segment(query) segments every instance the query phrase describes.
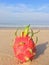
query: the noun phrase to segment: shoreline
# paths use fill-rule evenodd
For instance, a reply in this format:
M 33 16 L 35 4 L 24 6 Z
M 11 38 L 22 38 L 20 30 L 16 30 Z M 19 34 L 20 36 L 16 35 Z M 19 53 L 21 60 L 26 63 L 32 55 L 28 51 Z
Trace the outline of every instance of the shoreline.
M 25 27 L 0 27 L 0 29 L 23 29 Z M 44 30 L 48 30 L 49 28 L 49 27 L 31 27 L 31 29 L 38 29 L 42 30 L 43 29 Z

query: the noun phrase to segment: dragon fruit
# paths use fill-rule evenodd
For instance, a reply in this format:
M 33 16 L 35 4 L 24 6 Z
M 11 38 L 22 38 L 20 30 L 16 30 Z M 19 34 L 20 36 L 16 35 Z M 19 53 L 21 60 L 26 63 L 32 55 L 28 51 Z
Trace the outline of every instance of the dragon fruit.
M 33 59 L 36 54 L 36 46 L 32 38 L 33 34 L 33 32 L 31 32 L 32 35 L 30 37 L 29 33 L 30 35 L 29 28 L 30 30 L 30 25 L 26 26 L 25 28 L 21 34 L 21 36 L 16 36 L 14 43 L 14 46 L 13 47 L 15 55 L 18 60 L 23 63 Z

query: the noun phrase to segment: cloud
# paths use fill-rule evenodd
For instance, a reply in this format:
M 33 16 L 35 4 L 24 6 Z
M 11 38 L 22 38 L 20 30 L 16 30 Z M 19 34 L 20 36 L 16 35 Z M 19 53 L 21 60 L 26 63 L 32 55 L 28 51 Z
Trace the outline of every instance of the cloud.
M 21 25 L 26 24 L 49 24 L 49 13 L 46 13 L 46 9 L 49 10 L 49 6 L 43 6 L 35 9 L 24 4 L 11 5 L 1 4 L 0 5 L 0 24 L 21 24 L 19 25 L 23 24 Z M 45 11 L 44 12 L 44 10 L 45 10 Z
M 42 12 L 49 13 L 49 4 L 45 5 L 40 6 L 42 7 L 37 8 L 37 11 Z

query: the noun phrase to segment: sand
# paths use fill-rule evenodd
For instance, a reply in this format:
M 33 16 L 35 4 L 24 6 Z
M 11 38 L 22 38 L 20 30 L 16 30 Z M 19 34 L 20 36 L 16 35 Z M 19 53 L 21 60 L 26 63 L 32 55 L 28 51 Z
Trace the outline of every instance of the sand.
M 35 36 L 38 36 L 38 43 L 36 44 L 37 52 L 36 56 L 35 57 L 32 61 L 31 63 L 31 61 L 23 64 L 18 63 L 18 62 L 14 55 L 13 48 L 13 44 L 15 36 L 16 35 L 14 35 L 17 28 L 13 29 L 15 28 L 0 28 L 0 65 L 49 65 L 49 29 L 38 29 L 40 28 L 36 29 L 33 29 L 34 32 L 38 30 L 40 30 L 40 32 L 33 37 L 35 42 Z M 18 36 L 20 34 L 20 30 L 21 31 L 23 30 L 19 28 L 19 31 Z

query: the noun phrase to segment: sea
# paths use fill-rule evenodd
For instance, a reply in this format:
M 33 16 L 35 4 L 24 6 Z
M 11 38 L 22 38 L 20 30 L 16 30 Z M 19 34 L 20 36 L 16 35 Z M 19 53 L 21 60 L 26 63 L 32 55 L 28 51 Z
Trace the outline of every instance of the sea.
M 28 25 L 5 25 L 4 23 L 3 25 L 0 25 L 0 29 L 2 29 L 2 28 L 14 28 L 15 29 L 15 28 L 23 28 Z M 41 29 L 49 29 L 49 25 L 30 25 L 30 27 L 36 29 L 37 28 L 38 29 L 38 28 L 41 28 Z M 28 24 L 29 25 L 29 24 Z

